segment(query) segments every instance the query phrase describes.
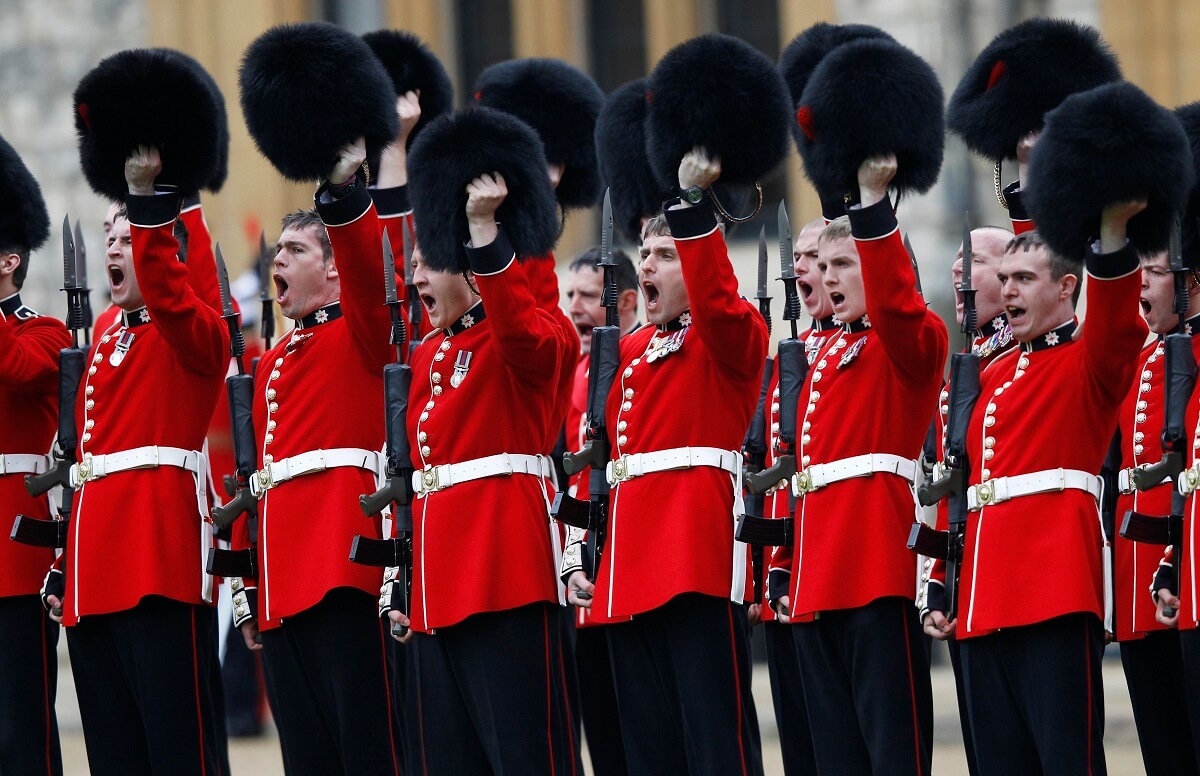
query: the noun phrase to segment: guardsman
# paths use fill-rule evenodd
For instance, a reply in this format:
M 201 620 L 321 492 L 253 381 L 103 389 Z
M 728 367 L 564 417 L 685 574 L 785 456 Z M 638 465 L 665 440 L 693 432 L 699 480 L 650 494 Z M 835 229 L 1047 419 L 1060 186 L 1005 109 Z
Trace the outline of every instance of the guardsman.
M 219 303 L 211 267 L 179 262 L 180 245 L 173 234 L 181 202 L 178 195 L 155 192 L 155 180 L 163 166 L 157 148 L 138 147 L 126 162 L 127 212 L 115 221 L 105 260 L 112 297 L 122 314 L 95 340 L 75 411 L 80 441 L 71 477 L 76 493 L 65 555 L 65 596 L 47 596 L 47 606 L 65 623 L 90 765 L 94 773 L 211 771 L 217 768 L 224 735 L 222 718 L 212 699 L 220 680 L 210 579 L 204 574 L 204 558 L 212 544 L 212 526 L 207 517 L 206 466 L 201 449 L 227 364 L 228 335 L 216 309 Z
M 0 517 L 7 523 L 18 513 L 45 520 L 50 517 L 48 500 L 31 498 L 24 487 L 23 476 L 46 471 L 58 423 L 58 350 L 71 346 L 71 338 L 61 321 L 40 315 L 24 304 L 19 293 L 27 276 L 32 251 L 44 245 L 49 233 L 49 220 L 39 186 L 10 145 L 0 139 L 0 179 L 4 193 L 0 197 L 0 371 Z M 56 714 L 58 624 L 47 619 L 39 595 L 42 579 L 55 558 L 55 550 L 5 541 L 0 542 L 0 773 L 62 774 L 62 768 Z
M 932 704 L 928 670 L 917 614 L 910 600 L 916 564 L 904 546 L 904 532 L 912 517 L 915 458 L 933 412 L 947 348 L 947 329 L 917 293 L 912 268 L 886 194 L 898 168 L 895 156 L 866 159 L 858 168 L 858 207 L 849 209 L 849 221 L 835 220 L 821 234 L 817 261 L 842 331 L 818 355 L 799 399 L 797 502 L 794 546 L 777 552 L 773 567 L 791 569 L 789 594 L 777 600 L 782 620 L 792 622 L 807 707 L 824 711 L 809 716 L 817 763 L 822 770 L 860 772 L 890 761 L 899 772 L 928 773 L 931 754 Z M 839 567 L 852 556 L 863 573 L 847 577 Z M 868 525 L 859 520 L 861 514 L 873 515 Z M 853 416 L 853 434 L 844 420 Z
M 249 646 L 261 639 L 267 677 L 274 695 L 284 757 L 291 771 L 313 773 L 345 772 L 401 773 L 401 732 L 395 720 L 386 667 L 388 638 L 377 613 L 378 570 L 349 562 L 348 549 L 357 534 L 382 538 L 382 524 L 363 518 L 356 496 L 374 491 L 381 468 L 382 369 L 396 356 L 387 339 L 391 320 L 383 299 L 382 229 L 361 168 L 367 154 L 363 142 L 344 145 L 315 198 L 316 211 L 302 211 L 285 216 L 273 267 L 278 301 L 284 316 L 297 322 L 294 329 L 261 358 L 255 378 L 254 426 L 261 464 L 250 484 L 258 497 L 257 578 L 234 582 L 235 617 Z M 336 400 L 338 423 L 329 422 L 329 403 Z M 326 723 L 314 730 L 314 717 Z
M 608 628 L 622 732 L 630 771 L 642 773 L 762 773 L 755 712 L 744 691 L 750 680 L 745 625 L 746 546 L 733 540 L 735 497 L 740 497 L 741 446 L 759 390 L 768 337 L 764 320 L 752 304 L 740 298 L 725 244 L 707 189 L 720 177 L 720 162 L 696 148 L 679 162 L 678 181 L 683 195 L 644 228 L 639 277 L 650 324 L 621 340 L 621 367 L 608 399 L 608 423 L 614 458 L 607 466 L 612 490 L 606 543 L 594 586 L 580 568 L 568 577 L 572 603 L 597 610 L 604 617 L 632 617 L 632 621 Z M 697 407 L 706 408 L 704 425 L 693 423 Z

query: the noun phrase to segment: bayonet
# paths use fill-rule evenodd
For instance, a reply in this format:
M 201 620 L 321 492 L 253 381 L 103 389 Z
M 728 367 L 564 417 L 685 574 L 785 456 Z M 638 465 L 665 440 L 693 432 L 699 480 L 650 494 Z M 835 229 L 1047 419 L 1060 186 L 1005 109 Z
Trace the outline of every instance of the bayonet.
M 258 262 L 258 269 L 260 285 L 260 299 L 262 306 L 261 335 L 265 343 L 265 349 L 270 351 L 275 333 L 274 303 L 271 291 L 273 258 L 265 240 L 265 234 L 260 231 L 260 240 Z
M 964 212 L 962 243 L 962 266 L 961 281 L 959 291 L 963 297 L 963 319 L 960 330 L 967 336 L 967 348 L 972 347 L 975 334 L 978 327 L 975 299 L 976 291 L 973 287 L 973 249 L 969 216 L 969 212 Z
M 64 285 L 61 290 L 67 292 L 68 304 L 68 312 L 66 324 L 72 333 L 74 347 L 78 348 L 80 331 L 84 328 L 85 321 L 78 270 L 79 258 L 73 236 L 69 215 L 64 218 L 62 231 L 63 249 Z
M 795 273 L 791 230 L 785 202 L 781 201 L 778 210 L 778 233 L 780 257 L 781 279 L 785 286 L 785 305 L 783 319 L 791 323 L 791 339 L 798 339 L 798 333 L 797 322 L 801 315 L 802 307 L 797 288 L 797 278 Z
M 230 334 L 230 354 L 236 360 L 239 374 L 245 374 L 243 359 L 245 351 L 245 342 L 238 319 L 239 315 L 234 309 L 227 266 L 224 260 L 219 242 L 214 247 L 220 297 L 222 309 L 222 319 L 226 321 Z
M 85 343 L 90 344 L 90 330 L 95 322 L 90 301 L 90 287 L 88 282 L 87 263 L 87 254 L 80 221 L 76 220 L 74 230 L 74 237 L 77 255 L 78 280 L 82 294 L 83 309 L 84 339 Z
M 390 343 L 397 348 L 397 363 L 403 362 L 403 349 L 408 338 L 398 296 L 394 255 L 389 235 L 385 228 L 382 237 L 382 249 L 384 269 L 385 291 L 385 302 L 389 307 L 391 318 L 391 328 Z M 406 230 L 402 229 L 405 233 L 404 248 L 409 249 Z
M 756 298 L 759 303 L 759 309 L 767 325 L 769 333 L 772 327 L 771 314 L 771 297 L 768 292 L 768 256 L 765 225 L 760 228 L 757 285 L 757 293 Z

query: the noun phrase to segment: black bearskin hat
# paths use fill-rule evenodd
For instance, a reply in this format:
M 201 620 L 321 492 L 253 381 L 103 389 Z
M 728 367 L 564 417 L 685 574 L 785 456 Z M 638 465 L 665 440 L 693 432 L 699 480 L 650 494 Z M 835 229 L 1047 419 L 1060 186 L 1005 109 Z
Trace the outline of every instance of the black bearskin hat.
M 899 169 L 891 185 L 899 193 L 924 193 L 936 183 L 942 162 L 944 142 L 943 93 L 935 72 L 922 58 L 898 43 L 881 39 L 864 39 L 840 45 L 823 58 L 808 81 L 796 112 L 796 121 L 801 131 L 797 138 L 806 174 L 821 195 L 837 197 L 857 189 L 857 170 L 864 160 L 874 155 L 896 154 Z
M 1099 232 L 1101 212 L 1109 205 L 1142 198 L 1148 199 L 1148 208 L 1130 219 L 1127 236 L 1140 254 L 1152 253 L 1166 249 L 1172 224 L 1184 208 L 1195 179 L 1188 139 L 1177 117 L 1131 83 L 1117 82 L 1072 95 L 1046 116 L 1046 125 L 1030 159 L 1027 206 L 1047 244 L 1062 256 L 1081 261 Z
M 12 146 L 0 137 L 0 251 L 31 251 L 40 248 L 46 241 L 49 235 L 49 215 L 39 185 Z
M 453 109 L 453 89 L 450 78 L 440 60 L 417 36 L 403 31 L 380 30 L 363 35 L 363 39 L 380 60 L 390 78 L 397 96 L 410 91 L 418 91 L 421 116 L 407 139 L 407 146 L 411 147 L 413 141 L 422 128 L 434 119 Z
M 548 162 L 563 165 L 564 170 L 555 194 L 564 208 L 590 207 L 598 201 L 601 189 L 594 135 L 597 119 L 604 101 L 604 94 L 590 76 L 561 60 L 545 58 L 531 58 L 500 62 L 485 69 L 476 80 L 474 97 L 476 104 L 511 114 L 532 127 L 541 139 Z
M 227 160 L 228 135 L 223 100 L 212 79 L 193 58 L 170 49 L 129 49 L 108 57 L 82 78 L 74 93 L 75 120 L 82 168 L 89 185 L 97 193 L 113 201 L 126 198 L 125 161 L 137 145 L 157 146 L 163 166 L 156 183 L 175 186 L 185 196 L 221 183 Z
M 300 182 L 310 182 L 328 175 L 339 147 L 365 136 L 368 156 L 377 158 L 381 149 L 393 141 L 398 133 L 394 86 L 383 65 L 363 39 L 326 21 L 278 25 L 261 34 L 246 50 L 239 74 L 241 105 L 246 124 L 258 148 L 285 178 Z
M 431 122 L 413 145 L 408 161 L 409 191 L 419 243 L 426 264 L 436 271 L 463 271 L 467 266 L 463 245 L 470 238 L 465 211 L 467 185 L 481 174 L 499 172 L 503 177 L 509 193 L 495 215 L 521 259 L 546 255 L 552 251 L 560 232 L 557 206 L 540 140 L 529 126 L 508 114 L 495 110 L 476 106 L 445 115 Z
M 1022 137 L 1043 127 L 1044 115 L 1072 94 L 1121 79 L 1121 71 L 1116 57 L 1099 33 L 1091 27 L 1069 20 L 1034 18 L 1020 23 L 999 34 L 978 56 L 961 79 L 949 102 L 947 120 L 949 129 L 961 137 L 971 150 L 993 161 L 1015 158 L 1017 145 Z
M 752 184 L 780 165 L 787 153 L 788 125 L 792 111 L 786 85 L 770 59 L 743 40 L 724 34 L 708 34 L 686 41 L 664 55 L 649 77 L 645 136 L 648 159 L 660 184 L 670 191 L 678 190 L 677 172 L 682 157 L 698 145 L 711 154 L 721 158 L 721 182 L 727 184 Z
M 650 168 L 646 153 L 644 133 L 647 81 L 643 78 L 627 83 L 610 93 L 596 123 L 596 145 L 602 177 L 609 188 L 615 226 L 622 231 L 626 238 L 636 243 L 640 242 L 641 219 L 652 216 L 661 209 L 663 201 L 672 195 L 658 183 Z

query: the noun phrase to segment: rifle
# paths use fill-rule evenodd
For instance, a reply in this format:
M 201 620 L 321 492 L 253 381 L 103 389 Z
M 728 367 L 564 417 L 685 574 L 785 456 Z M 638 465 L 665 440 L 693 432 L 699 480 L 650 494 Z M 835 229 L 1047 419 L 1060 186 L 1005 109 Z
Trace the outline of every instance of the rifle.
M 390 343 L 396 347 L 396 361 L 384 366 L 385 417 L 387 481 L 378 491 L 360 496 L 359 506 L 368 518 L 381 513 L 389 504 L 393 505 L 394 539 L 375 539 L 360 535 L 353 538 L 349 559 L 354 563 L 385 568 L 385 582 L 379 601 L 379 613 L 381 617 L 394 610 L 410 615 L 413 518 L 411 509 L 413 468 L 406 424 L 411 375 L 411 367 L 403 361 L 408 337 L 396 283 L 395 260 L 386 229 L 382 237 L 385 281 L 385 300 L 391 315 Z M 412 243 L 407 224 L 401 223 L 405 266 L 411 267 Z M 397 623 L 390 628 L 393 636 L 404 637 L 409 627 Z
M 780 341 L 775 364 L 779 377 L 780 425 L 774 463 L 770 468 L 744 476 L 745 490 L 755 495 L 764 493 L 782 482 L 789 482 L 796 473 L 796 433 L 799 396 L 807 376 L 808 361 L 803 342 L 799 339 L 797 322 L 802 310 L 792 256 L 792 241 L 790 224 L 785 203 L 781 202 L 777 213 L 781 274 L 785 289 L 785 306 L 783 319 L 789 322 L 791 337 Z M 747 544 L 762 546 L 791 546 L 794 518 L 757 517 L 748 513 L 740 517 L 736 529 L 735 538 Z
M 603 203 L 599 267 L 603 270 L 604 289 L 601 302 L 606 309 L 606 324 L 593 328 L 589 373 L 586 442 L 580 452 L 563 454 L 563 467 L 569 476 L 589 468 L 589 499 L 586 503 L 560 492 L 556 494 L 550 514 L 564 524 L 588 531 L 583 568 L 589 580 L 594 581 L 606 540 L 610 489 L 605 470 L 611 456 L 611 443 L 608 437 L 606 403 L 620 365 L 619 341 L 621 336 L 617 306 L 618 298 L 616 267 L 612 249 L 613 221 L 610 192 L 606 190 Z
M 58 432 L 53 452 L 54 464 L 47 472 L 25 476 L 25 487 L 32 497 L 42 496 L 59 485 L 62 489 L 57 519 L 44 520 L 23 515 L 17 515 L 10 535 L 10 539 L 33 546 L 65 548 L 67 525 L 73 509 L 73 490 L 70 484 L 70 471 L 75 462 L 78 438 L 75 416 L 76 397 L 84 375 L 90 338 L 87 327 L 86 288 L 86 266 L 73 238 L 69 216 L 63 222 L 64 290 L 68 298 L 67 326 L 72 332 L 73 346 L 59 351 Z
M 226 382 L 235 464 L 234 487 L 231 499 L 223 505 L 212 509 L 211 518 L 217 529 L 226 530 L 243 513 L 247 514 L 252 542 L 257 532 L 257 499 L 250 486 L 257 464 L 257 451 L 253 423 L 254 380 L 252 374 L 247 374 L 244 365 L 245 344 L 238 316 L 233 307 L 227 266 L 218 243 L 215 247 L 215 255 L 222 308 L 222 319 L 226 321 L 230 334 L 230 353 L 236 364 L 238 373 L 227 378 Z M 208 574 L 231 578 L 256 577 L 256 554 L 253 548 L 236 551 L 213 547 L 209 551 L 206 566 Z
M 274 301 L 270 292 L 272 277 L 273 258 L 265 240 L 265 234 L 260 231 L 260 241 L 258 262 L 257 267 L 259 275 L 260 289 L 259 294 L 262 307 L 261 322 L 261 336 L 264 341 L 264 353 L 272 348 L 272 341 L 275 335 Z
M 948 497 L 949 531 L 939 531 L 919 521 L 914 523 L 907 542 L 908 548 L 923 556 L 944 560 L 946 564 L 945 592 L 947 603 L 946 617 L 952 620 L 957 611 L 957 599 L 968 512 L 967 494 L 970 466 L 967 450 L 968 429 L 972 413 L 981 391 L 980 384 L 981 358 L 972 350 L 977 323 L 975 292 L 971 280 L 973 260 L 969 216 L 964 213 L 963 232 L 963 267 L 960 291 L 963 296 L 963 319 L 961 329 L 965 336 L 964 351 L 951 356 L 950 377 L 951 394 L 946 429 L 946 443 L 944 461 L 935 466 L 933 479 L 918 488 L 918 500 L 922 506 L 931 506 Z
M 420 343 L 419 331 L 424 309 L 420 294 L 413 281 L 413 265 L 411 251 L 412 240 L 410 236 L 409 228 L 407 224 L 401 227 L 403 231 L 405 258 L 403 272 L 408 298 L 408 310 L 410 327 L 413 333 L 409 346 L 410 356 Z
M 89 333 L 94 324 L 94 318 L 90 300 L 90 290 L 88 286 L 86 252 L 86 248 L 81 227 L 81 223 L 77 220 L 74 227 L 74 240 L 78 257 L 77 263 L 79 284 L 81 288 L 83 309 L 83 325 L 84 347 L 90 346 L 90 337 Z
M 1190 304 L 1186 281 L 1191 270 L 1184 266 L 1182 255 L 1180 226 L 1177 220 L 1171 232 L 1168 256 L 1175 283 L 1173 311 L 1181 318 L 1179 328 L 1164 338 L 1165 360 L 1165 382 L 1164 425 L 1161 437 L 1163 456 L 1159 462 L 1134 469 L 1130 477 L 1133 487 L 1140 491 L 1149 490 L 1166 481 L 1179 484 L 1172 491 L 1170 514 L 1164 518 L 1126 511 L 1119 534 L 1128 540 L 1159 545 L 1174 545 L 1174 553 L 1170 560 L 1177 585 L 1183 548 L 1183 514 L 1188 496 L 1200 481 L 1196 467 L 1186 468 L 1188 430 L 1186 426 L 1186 407 L 1197 380 L 1197 367 L 1192 346 L 1192 336 L 1183 324 Z M 1175 611 L 1169 607 L 1163 610 L 1166 617 L 1174 617 Z

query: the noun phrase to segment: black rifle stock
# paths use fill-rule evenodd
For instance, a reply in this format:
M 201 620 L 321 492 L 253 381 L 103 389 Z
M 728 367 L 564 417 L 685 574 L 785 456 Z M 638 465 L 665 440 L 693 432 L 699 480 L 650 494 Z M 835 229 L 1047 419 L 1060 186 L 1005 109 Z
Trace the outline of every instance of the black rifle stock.
M 769 400 L 770 383 L 774 372 L 774 360 L 769 357 L 765 360 L 760 395 L 742 446 L 743 466 L 743 480 L 764 470 L 767 451 L 766 436 L 766 407 Z M 756 492 L 748 489 L 744 499 L 744 514 L 739 516 L 738 536 L 746 520 L 764 520 L 765 498 L 763 491 Z M 759 544 L 751 544 L 751 558 L 753 574 L 753 603 L 762 603 L 763 594 L 761 587 L 764 547 Z
M 235 488 L 231 499 L 223 505 L 212 509 L 212 520 L 219 529 L 226 529 L 240 516 L 245 513 L 253 521 L 257 511 L 257 500 L 250 488 L 250 479 L 256 470 L 257 452 L 253 423 L 254 379 L 250 374 L 237 374 L 227 378 L 226 385 L 231 424 L 232 440 L 235 462 Z

